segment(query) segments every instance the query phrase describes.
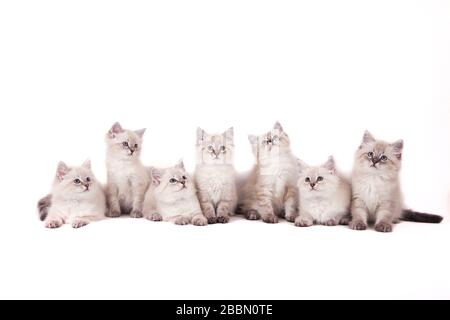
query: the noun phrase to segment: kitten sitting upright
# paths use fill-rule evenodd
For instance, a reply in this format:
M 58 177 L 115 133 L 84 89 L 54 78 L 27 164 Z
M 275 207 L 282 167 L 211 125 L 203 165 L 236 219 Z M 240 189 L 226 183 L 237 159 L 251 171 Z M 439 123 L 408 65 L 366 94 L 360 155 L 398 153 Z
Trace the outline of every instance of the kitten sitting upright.
M 183 162 L 181 160 L 176 166 L 164 169 L 151 168 L 152 182 L 145 196 L 143 211 L 146 218 L 153 221 L 169 221 L 179 225 L 185 225 L 191 223 L 198 226 L 202 226 L 207 225 L 207 220 L 202 213 L 194 185 L 185 169 Z
M 92 173 L 90 161 L 88 160 L 80 167 L 75 167 L 69 168 L 64 162 L 59 162 L 51 193 L 51 201 L 47 201 L 48 211 L 44 219 L 46 228 L 57 228 L 61 226 L 65 223 L 71 224 L 75 229 L 86 225 L 91 222 L 103 218 L 106 211 L 106 202 L 104 192 L 101 186 Z
M 228 223 L 230 215 L 233 215 L 236 208 L 237 199 L 235 170 L 233 164 L 233 153 L 234 149 L 233 136 L 233 127 L 222 134 L 209 134 L 200 128 L 197 128 L 197 163 L 195 173 L 195 182 L 201 207 L 204 215 L 208 220 L 208 224 L 219 223 Z
M 355 230 L 363 230 L 367 228 L 368 222 L 375 222 L 375 231 L 384 232 L 391 232 L 393 227 L 392 224 L 403 220 L 421 222 L 438 223 L 442 220 L 441 216 L 415 212 L 410 210 L 404 210 L 403 202 L 399 178 L 399 174 L 401 167 L 403 144 L 403 140 L 399 140 L 393 143 L 388 143 L 380 140 L 376 140 L 367 130 L 363 137 L 363 141 L 356 153 L 354 167 L 352 177 L 352 192 L 353 190 L 351 209 L 352 220 L 348 226 Z
M 322 166 L 309 166 L 302 162 L 299 163 L 299 178 L 298 182 L 299 192 L 299 216 L 295 221 L 295 226 L 307 227 L 313 225 L 313 223 L 330 226 L 334 226 L 338 224 L 348 224 L 349 219 L 351 196 L 351 188 L 349 183 L 337 173 L 334 159 L 331 155 L 327 161 Z
M 249 135 L 249 139 L 252 146 L 253 153 L 256 159 L 256 163 L 251 173 L 242 190 L 242 196 L 238 208 L 239 212 L 245 214 L 246 218 L 250 220 L 257 220 L 261 218 L 265 223 L 274 223 L 278 222 L 278 216 L 285 217 L 287 221 L 294 222 L 298 215 L 297 211 L 298 205 L 298 190 L 297 186 L 298 174 L 297 159 L 292 153 L 290 147 L 290 141 L 288 135 L 283 129 L 279 122 L 276 122 L 272 130 L 265 134 L 258 136 Z
M 106 190 L 107 196 L 107 201 L 109 209 L 107 213 L 107 217 L 117 217 L 123 214 L 130 214 L 131 217 L 136 218 L 142 217 L 142 208 L 144 197 L 150 181 L 149 172 L 147 168 L 143 166 L 140 160 L 140 155 L 142 144 L 142 140 L 145 129 L 134 131 L 123 129 L 119 123 L 115 123 L 106 135 L 107 151 L 106 165 L 107 169 L 107 186 Z

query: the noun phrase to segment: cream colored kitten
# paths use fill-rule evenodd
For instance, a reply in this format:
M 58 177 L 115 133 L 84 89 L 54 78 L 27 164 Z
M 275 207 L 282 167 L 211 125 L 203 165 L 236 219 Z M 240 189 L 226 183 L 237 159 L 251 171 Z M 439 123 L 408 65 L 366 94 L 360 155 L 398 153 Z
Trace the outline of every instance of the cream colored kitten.
M 145 196 L 143 211 L 146 218 L 153 221 L 169 221 L 179 225 L 185 225 L 191 223 L 198 226 L 202 226 L 207 225 L 207 219 L 203 216 L 194 185 L 185 169 L 182 160 L 176 166 L 165 169 L 152 168 L 151 172 L 152 178 L 152 182 Z
M 299 178 L 298 182 L 299 192 L 299 216 L 295 221 L 296 226 L 306 227 L 314 224 L 314 223 L 323 225 L 334 226 L 339 223 L 348 225 L 351 199 L 351 188 L 349 183 L 337 173 L 334 159 L 331 155 L 325 164 L 318 166 L 309 166 L 303 163 L 299 163 Z
M 209 134 L 200 128 L 197 128 L 197 163 L 194 176 L 199 200 L 204 216 L 208 219 L 208 223 L 228 223 L 230 215 L 233 215 L 237 204 L 236 179 L 233 163 L 233 154 L 234 150 L 233 135 L 234 135 L 232 127 L 222 134 Z
M 48 212 L 44 220 L 46 228 L 55 228 L 60 227 L 63 223 L 71 224 L 75 229 L 86 225 L 89 223 L 103 218 L 106 211 L 106 202 L 104 192 L 101 186 L 92 173 L 90 161 L 88 160 L 80 167 L 75 167 L 69 168 L 64 162 L 59 162 L 51 193 L 51 201 L 48 202 Z
M 439 216 L 421 213 L 408 210 L 403 210 L 404 207 L 399 178 L 399 174 L 401 166 L 403 147 L 403 140 L 399 140 L 393 143 L 390 143 L 375 139 L 368 131 L 366 131 L 361 145 L 357 151 L 355 157 L 355 162 L 352 177 L 352 188 L 353 192 L 351 210 L 352 220 L 348 226 L 355 230 L 362 230 L 366 229 L 369 222 L 375 223 L 375 230 L 381 232 L 391 232 L 393 227 L 392 223 L 397 223 L 400 219 L 404 220 L 422 222 L 439 223 L 443 218 Z
M 261 217 L 264 222 L 271 223 L 279 222 L 277 216 L 282 216 L 293 223 L 298 215 L 297 211 L 298 205 L 298 194 L 297 185 L 298 175 L 297 160 L 291 151 L 289 137 L 284 131 L 281 125 L 277 122 L 271 131 L 263 135 L 257 136 L 250 135 L 249 139 L 256 159 L 256 163 L 242 190 L 242 198 L 239 204 L 239 212 L 245 214 L 246 218 L 250 220 L 257 220 Z
M 140 156 L 142 141 L 145 129 L 134 131 L 123 129 L 119 123 L 115 123 L 106 135 L 107 153 L 106 163 L 107 171 L 107 199 L 109 210 L 106 215 L 112 217 L 117 217 L 125 213 L 129 213 L 131 217 L 138 218 L 142 217 L 142 208 L 144 197 L 150 181 L 149 170 L 141 164 Z

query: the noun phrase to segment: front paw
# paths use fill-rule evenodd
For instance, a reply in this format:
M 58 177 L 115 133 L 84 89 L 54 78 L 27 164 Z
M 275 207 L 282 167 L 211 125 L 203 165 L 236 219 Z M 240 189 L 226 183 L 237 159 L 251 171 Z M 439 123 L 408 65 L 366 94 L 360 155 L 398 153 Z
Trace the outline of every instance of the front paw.
M 179 216 L 181 217 L 177 217 L 174 221 L 175 224 L 178 225 L 186 225 L 190 223 L 190 219 L 189 218 L 184 216 Z
M 217 222 L 217 218 L 214 216 L 211 216 L 207 217 L 207 220 L 208 224 L 215 224 Z
M 50 219 L 45 222 L 45 227 L 48 228 L 58 228 L 62 226 L 63 222 L 61 220 L 57 219 Z
M 72 227 L 75 228 L 80 228 L 87 225 L 88 223 L 89 225 L 89 222 L 85 220 L 79 219 L 76 220 L 72 223 Z
M 206 226 L 208 224 L 208 220 L 202 215 L 196 215 L 192 220 L 192 224 L 196 226 Z
M 121 213 L 120 210 L 116 209 L 111 209 L 106 212 L 106 216 L 112 218 L 120 217 Z
M 260 214 L 255 210 L 248 210 L 245 214 L 246 219 L 251 220 L 259 220 L 260 218 Z
M 159 213 L 155 212 L 153 213 L 151 213 L 147 218 L 148 220 L 155 221 L 155 222 L 158 221 L 162 221 L 162 217 Z
M 270 215 L 266 215 L 262 217 L 263 222 L 268 223 L 278 223 L 278 219 L 277 216 L 276 216 L 272 214 L 268 214 Z
M 383 221 L 376 224 L 375 225 L 374 229 L 379 232 L 392 232 L 393 226 L 392 228 L 392 224 L 387 222 L 386 222 Z
M 296 219 L 298 215 L 294 214 L 290 214 L 292 215 L 286 215 L 285 219 L 289 222 L 295 222 Z
M 218 216 L 217 219 L 217 223 L 223 223 L 221 224 L 228 223 L 230 218 L 228 217 L 230 216 L 220 215 L 222 216 Z
M 364 221 L 360 220 L 353 220 L 349 222 L 349 227 L 354 230 L 364 230 L 367 228 L 367 224 Z
M 346 216 L 345 216 L 341 218 L 339 222 L 340 225 L 348 225 L 350 222 L 350 217 Z
M 295 226 L 300 227 L 309 227 L 313 225 L 313 220 L 309 218 L 305 217 L 297 217 L 295 220 Z
M 335 226 L 339 223 L 335 220 L 337 219 L 330 219 L 326 221 L 322 224 L 324 225 L 327 226 Z
M 135 218 L 142 218 L 143 216 L 143 214 L 141 210 L 133 209 L 130 214 L 130 217 Z

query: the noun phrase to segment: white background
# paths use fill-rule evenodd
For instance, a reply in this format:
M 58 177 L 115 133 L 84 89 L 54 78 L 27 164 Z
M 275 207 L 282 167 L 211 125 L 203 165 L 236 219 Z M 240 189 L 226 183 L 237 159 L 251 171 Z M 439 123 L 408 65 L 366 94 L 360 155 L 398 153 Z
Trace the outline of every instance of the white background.
M 236 138 L 236 166 L 239 171 L 248 170 L 254 162 L 246 135 L 264 133 L 279 119 L 291 137 L 294 152 L 308 163 L 320 163 L 333 153 L 341 170 L 350 172 L 354 153 L 366 128 L 379 138 L 390 140 L 405 139 L 404 164 L 402 175 L 406 203 L 415 209 L 449 216 L 450 58 L 450 1 L 154 1 L 2 1 L 0 5 L 0 113 L 1 147 L 0 298 L 204 298 L 292 299 L 307 298 L 450 298 L 450 223 L 434 225 L 401 223 L 392 234 L 352 231 L 344 227 L 313 227 L 302 230 L 284 222 L 274 226 L 235 218 L 227 225 L 177 227 L 170 224 L 124 218 L 104 221 L 74 231 L 69 225 L 57 230 L 46 230 L 37 218 L 35 202 L 49 191 L 58 160 L 77 165 L 90 156 L 97 177 L 104 181 L 104 135 L 115 120 L 127 128 L 147 128 L 142 159 L 148 165 L 172 165 L 182 156 L 191 171 L 194 167 L 195 130 L 198 125 L 209 131 L 222 131 L 234 125 Z

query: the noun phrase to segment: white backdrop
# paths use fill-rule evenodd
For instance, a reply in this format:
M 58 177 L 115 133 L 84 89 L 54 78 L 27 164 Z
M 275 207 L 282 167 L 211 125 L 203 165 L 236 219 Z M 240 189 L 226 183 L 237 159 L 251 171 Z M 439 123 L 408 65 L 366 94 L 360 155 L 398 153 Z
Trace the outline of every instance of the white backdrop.
M 194 168 L 195 127 L 200 126 L 209 131 L 220 131 L 235 126 L 237 170 L 246 171 L 254 163 L 246 134 L 266 132 L 278 119 L 290 135 L 295 153 L 308 163 L 320 163 L 333 153 L 340 168 L 348 173 L 365 128 L 385 140 L 405 139 L 405 147 L 402 177 L 406 203 L 415 209 L 449 216 L 450 58 L 450 3 L 446 1 L 151 1 L 4 1 L 0 3 L 0 127 L 3 146 L 1 155 L 0 298 L 289 298 L 450 298 L 449 222 L 438 225 L 401 223 L 392 234 L 352 231 L 344 227 L 313 227 L 303 230 L 286 223 L 271 225 L 234 218 L 229 225 L 176 227 L 170 224 L 128 219 L 106 220 L 75 231 L 69 225 L 57 230 L 46 230 L 37 218 L 36 201 L 48 191 L 59 159 L 75 165 L 90 157 L 97 177 L 105 181 L 104 135 L 115 120 L 127 128 L 147 128 L 142 161 L 150 165 L 171 165 L 183 157 L 189 170 Z

